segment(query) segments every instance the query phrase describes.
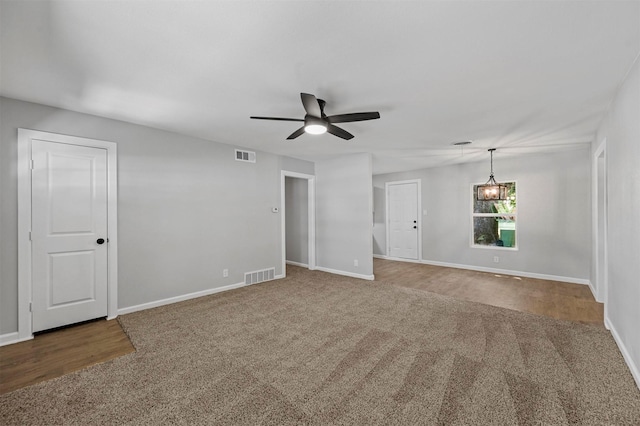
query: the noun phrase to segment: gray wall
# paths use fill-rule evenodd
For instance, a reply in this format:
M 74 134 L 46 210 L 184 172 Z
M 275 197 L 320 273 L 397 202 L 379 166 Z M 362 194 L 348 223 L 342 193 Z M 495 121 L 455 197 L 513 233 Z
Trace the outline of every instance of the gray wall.
M 373 275 L 372 222 L 372 167 L 370 154 L 352 154 L 337 158 L 316 162 L 316 232 L 317 264 L 318 268 L 326 268 L 369 277 Z M 354 266 L 354 260 L 358 260 L 359 266 Z
M 606 137 L 607 147 L 608 233 L 607 243 L 608 259 L 607 316 L 612 330 L 619 338 L 626 351 L 636 375 L 636 380 L 640 386 L 640 290 L 640 86 L 640 63 L 637 59 L 611 106 L 610 113 L 600 128 L 594 145 L 599 145 Z
M 313 162 L 307 161 L 285 156 L 279 157 L 280 161 L 280 169 L 282 170 L 291 171 L 303 174 L 311 175 L 315 175 L 315 165 Z
M 122 308 L 231 284 L 243 282 L 243 272 L 276 266 L 276 274 L 281 274 L 281 237 L 279 215 L 270 210 L 280 205 L 280 170 L 284 167 L 288 170 L 313 174 L 313 164 L 258 151 L 256 164 L 234 161 L 234 147 L 151 128 L 16 100 L 0 98 L 0 200 L 0 334 L 17 331 L 17 131 L 19 127 L 117 142 L 118 148 L 118 168 L 119 268 L 118 307 Z M 223 268 L 229 268 L 229 278 L 222 278 Z
M 308 181 L 304 179 L 289 177 L 285 177 L 285 212 L 286 254 L 286 260 L 302 264 L 308 265 Z
M 590 178 L 589 147 L 582 150 L 536 156 L 530 155 L 512 158 L 501 158 L 499 150 L 494 154 L 494 171 L 498 181 L 517 181 L 518 212 L 517 235 L 519 249 L 516 251 L 470 247 L 471 184 L 487 182 L 489 171 L 489 155 L 487 161 L 407 172 L 373 176 L 375 203 L 374 245 L 376 254 L 386 255 L 385 226 L 385 182 L 422 178 L 422 210 L 427 209 L 427 215 L 422 217 L 423 260 L 550 275 L 585 280 L 590 278 L 591 235 Z M 499 256 L 501 262 L 493 263 L 493 256 Z

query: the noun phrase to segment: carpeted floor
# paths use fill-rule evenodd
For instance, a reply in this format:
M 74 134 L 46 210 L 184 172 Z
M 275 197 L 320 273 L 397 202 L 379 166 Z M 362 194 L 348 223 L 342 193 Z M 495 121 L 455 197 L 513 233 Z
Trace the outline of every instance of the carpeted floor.
M 119 317 L 138 352 L 81 371 L 0 396 L 0 424 L 277 424 L 369 424 L 516 425 L 545 424 L 640 425 L 640 394 L 609 332 L 601 328 L 550 319 L 419 291 L 289 267 L 287 278 Z

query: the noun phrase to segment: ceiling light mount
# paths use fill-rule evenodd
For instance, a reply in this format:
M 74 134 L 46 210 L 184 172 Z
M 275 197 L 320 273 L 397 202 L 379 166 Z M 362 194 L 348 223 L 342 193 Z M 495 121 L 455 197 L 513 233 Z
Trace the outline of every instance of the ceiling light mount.
M 493 170 L 493 152 L 497 150 L 494 148 L 492 148 L 487 150 L 489 151 L 491 156 L 491 170 L 489 180 L 485 184 L 477 186 L 476 199 L 477 201 L 496 200 L 503 200 L 507 199 L 507 186 L 503 184 L 497 183 L 494 177 Z
M 305 115 L 305 122 L 304 129 L 306 133 L 311 134 L 317 135 L 321 134 L 326 133 L 327 129 L 327 125 L 326 121 L 322 118 L 314 117 L 315 116 Z

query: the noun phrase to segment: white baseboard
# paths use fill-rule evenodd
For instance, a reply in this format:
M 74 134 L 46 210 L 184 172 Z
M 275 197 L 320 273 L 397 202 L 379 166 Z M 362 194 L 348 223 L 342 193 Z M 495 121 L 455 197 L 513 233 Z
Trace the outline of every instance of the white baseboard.
M 599 303 L 603 303 L 603 301 L 601 300 L 599 300 L 596 290 L 592 282 L 589 279 L 588 283 L 590 290 L 595 300 Z
M 607 328 L 611 333 L 626 363 L 629 368 L 638 388 L 640 389 L 640 370 L 629 353 L 625 345 L 609 318 L 605 317 L 605 324 Z
M 372 281 L 374 280 L 374 275 L 367 275 L 350 272 L 338 270 L 318 266 L 314 269 L 321 271 L 339 275 L 347 276 L 355 278 L 367 280 Z
M 165 305 L 179 302 L 213 294 L 246 286 L 244 282 L 243 282 L 220 287 L 218 287 L 197 292 L 182 295 L 160 300 L 118 309 L 118 315 L 122 315 L 134 312 L 153 308 Z
M 384 255 L 374 254 L 372 257 L 386 260 L 390 260 L 403 262 L 414 263 L 424 263 L 424 261 L 417 259 L 410 259 L 393 257 Z
M 155 301 L 118 309 L 117 314 L 119 315 L 123 315 L 139 311 L 196 298 L 239 288 L 246 286 L 247 285 L 243 282 L 220 287 L 214 288 L 182 295 Z M 24 341 L 33 339 L 33 335 L 20 339 L 18 332 L 13 332 L 0 335 L 0 346 L 8 345 Z M 284 274 L 274 276 L 274 279 L 285 278 Z M 115 319 L 117 316 L 108 317 L 107 320 Z
M 531 278 L 548 280 L 587 285 L 591 285 L 590 280 L 586 279 L 560 276 L 528 272 L 485 267 L 470 265 L 459 264 L 444 262 L 424 260 L 418 260 L 398 258 L 375 254 L 374 253 L 374 258 L 424 264 L 476 271 L 508 275 Z
M 20 339 L 19 337 L 19 333 L 17 332 L 11 332 L 13 333 L 8 333 L 0 335 L 0 346 L 3 346 L 21 342 L 33 339 L 33 335 L 31 335 L 25 338 Z
M 287 259 L 286 264 L 290 265 L 297 266 L 305 268 L 308 268 L 308 264 L 301 263 L 293 261 L 288 260 Z

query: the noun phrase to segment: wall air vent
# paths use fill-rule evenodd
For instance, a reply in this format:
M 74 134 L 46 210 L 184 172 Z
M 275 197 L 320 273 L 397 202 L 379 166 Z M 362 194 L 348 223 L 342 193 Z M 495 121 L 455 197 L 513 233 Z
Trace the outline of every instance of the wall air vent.
M 275 268 L 273 267 L 271 268 L 245 273 L 245 285 L 249 285 L 263 282 L 268 281 L 275 279 Z
M 235 157 L 236 161 L 240 161 L 254 163 L 256 162 L 256 153 L 254 152 L 235 149 Z

